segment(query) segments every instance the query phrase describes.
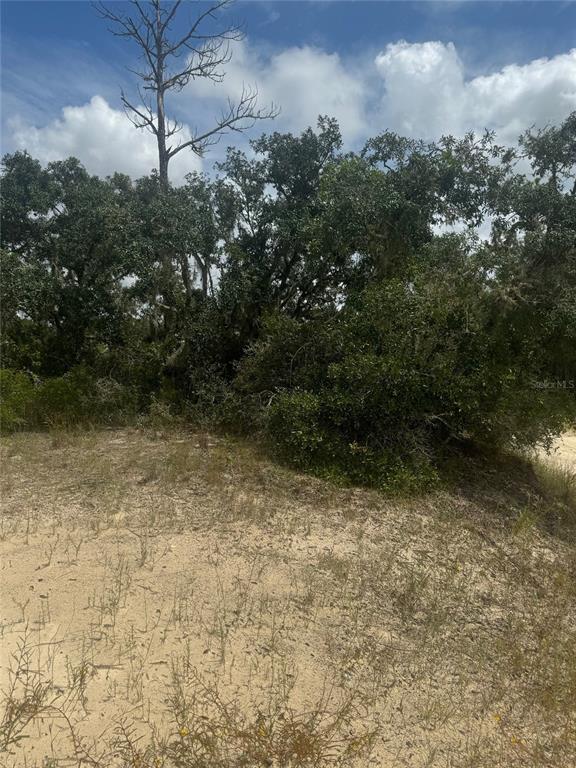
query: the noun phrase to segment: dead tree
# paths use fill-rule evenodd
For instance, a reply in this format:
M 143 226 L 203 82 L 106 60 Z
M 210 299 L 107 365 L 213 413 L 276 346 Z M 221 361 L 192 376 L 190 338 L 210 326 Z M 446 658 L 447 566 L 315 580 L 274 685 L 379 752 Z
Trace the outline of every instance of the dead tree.
M 132 71 L 142 82 L 138 89 L 140 103 L 136 103 L 121 92 L 121 98 L 127 115 L 136 127 L 148 130 L 157 138 L 159 179 L 165 189 L 168 185 L 168 168 L 170 160 L 181 151 L 188 149 L 200 156 L 227 131 L 245 131 L 259 120 L 275 117 L 279 111 L 272 105 L 266 109 L 257 108 L 257 90 L 244 87 L 237 102 L 228 101 L 228 106 L 210 129 L 200 132 L 196 130 L 189 140 L 174 139 L 184 126 L 176 120 L 168 118 L 166 112 L 166 95 L 170 92 L 179 92 L 191 81 L 202 78 L 221 83 L 225 75 L 224 66 L 231 60 L 230 43 L 244 39 L 244 34 L 239 26 L 222 26 L 213 30 L 207 27 L 232 0 L 213 1 L 189 20 L 181 32 L 172 31 L 180 7 L 188 7 L 193 4 L 181 0 L 171 3 L 154 0 L 145 3 L 138 0 L 132 0 L 133 14 L 123 14 L 102 3 L 94 5 L 101 17 L 111 23 L 110 30 L 114 35 L 131 40 L 139 47 L 144 68 Z

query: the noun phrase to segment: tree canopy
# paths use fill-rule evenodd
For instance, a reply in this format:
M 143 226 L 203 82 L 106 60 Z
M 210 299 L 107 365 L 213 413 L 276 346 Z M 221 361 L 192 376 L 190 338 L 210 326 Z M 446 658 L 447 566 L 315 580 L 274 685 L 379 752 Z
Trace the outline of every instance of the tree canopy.
M 442 453 L 468 444 L 529 445 L 551 438 L 574 416 L 576 374 L 576 117 L 575 113 L 559 126 L 525 132 L 514 149 L 499 146 L 491 133 L 424 143 L 386 132 L 369 140 L 360 152 L 344 152 L 337 122 L 325 117 L 299 135 L 274 132 L 251 142 L 251 153 L 231 148 L 212 176 L 191 173 L 182 187 L 166 186 L 156 174 L 136 180 L 117 174 L 104 179 L 91 176 L 74 157 L 43 166 L 23 151 L 5 157 L 2 166 L 2 366 L 37 381 L 74 375 L 79 369 L 94 381 L 112 381 L 131 392 L 133 408 L 146 409 L 154 398 L 166 398 L 173 409 L 232 428 L 260 430 L 280 454 L 300 466 L 389 486 L 401 477 L 431 477 Z M 490 236 L 481 240 L 476 228 L 490 224 Z

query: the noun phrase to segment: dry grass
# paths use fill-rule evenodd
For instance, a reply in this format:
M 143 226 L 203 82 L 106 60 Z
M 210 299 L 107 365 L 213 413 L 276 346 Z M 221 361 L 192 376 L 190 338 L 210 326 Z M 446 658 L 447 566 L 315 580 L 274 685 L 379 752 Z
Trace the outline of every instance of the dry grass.
M 555 514 L 552 521 L 557 530 L 576 534 L 576 460 L 570 464 L 566 459 L 555 460 L 547 459 L 538 459 L 534 461 L 534 469 L 541 485 L 548 495 L 560 503 L 554 506 Z
M 0 555 L 2 559 L 1 689 L 0 764 L 9 768 L 59 766 L 201 768 L 252 766 L 396 766 L 452 768 L 571 767 L 576 764 L 576 550 L 569 524 L 574 497 L 573 474 L 548 463 L 536 465 L 537 482 L 508 477 L 408 501 L 391 500 L 367 491 L 342 489 L 277 468 L 248 446 L 202 434 L 137 430 L 15 435 L 4 439 Z

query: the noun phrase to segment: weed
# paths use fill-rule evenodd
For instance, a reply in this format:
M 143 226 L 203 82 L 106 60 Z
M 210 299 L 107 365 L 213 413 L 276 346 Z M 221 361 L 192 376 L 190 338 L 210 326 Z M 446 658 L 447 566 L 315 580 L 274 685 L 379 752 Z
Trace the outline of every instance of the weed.
M 537 460 L 534 464 L 535 473 L 546 495 L 559 502 L 553 508 L 545 507 L 545 520 L 553 530 L 569 533 L 572 537 L 576 537 L 576 469 L 572 466 L 551 461 Z

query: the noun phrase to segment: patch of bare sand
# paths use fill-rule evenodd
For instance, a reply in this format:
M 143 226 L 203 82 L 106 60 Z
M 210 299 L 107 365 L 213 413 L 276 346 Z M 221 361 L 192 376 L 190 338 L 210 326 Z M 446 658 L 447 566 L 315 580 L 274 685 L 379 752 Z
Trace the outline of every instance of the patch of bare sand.
M 162 435 L 127 430 L 81 434 L 17 435 L 2 441 L 3 476 L 0 545 L 2 590 L 0 687 L 4 695 L 2 766 L 249 766 L 345 765 L 350 766 L 554 766 L 569 768 L 576 764 L 576 659 L 575 604 L 576 555 L 572 545 L 542 533 L 527 513 L 525 501 L 492 497 L 489 503 L 461 493 L 439 493 L 408 502 L 388 500 L 375 493 L 339 489 L 274 467 L 241 444 L 185 433 Z
M 565 434 L 554 443 L 549 457 L 554 461 L 561 464 L 568 465 L 576 469 L 576 432 L 572 431 Z

